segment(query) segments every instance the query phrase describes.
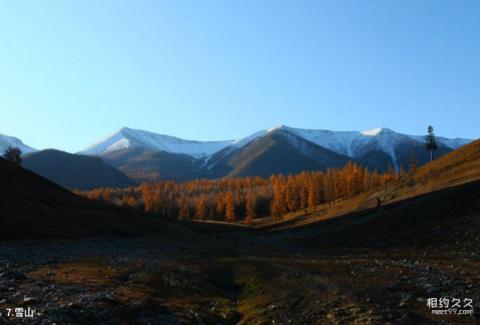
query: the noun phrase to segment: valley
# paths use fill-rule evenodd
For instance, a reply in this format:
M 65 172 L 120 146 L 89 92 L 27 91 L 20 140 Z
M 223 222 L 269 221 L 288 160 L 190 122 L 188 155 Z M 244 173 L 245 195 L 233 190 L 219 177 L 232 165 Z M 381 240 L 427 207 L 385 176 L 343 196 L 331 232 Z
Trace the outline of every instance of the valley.
M 382 186 L 349 198 L 303 210 L 277 219 L 256 219 L 253 227 L 222 222 L 180 221 L 141 213 L 135 210 L 83 199 L 32 173 L 0 160 L 1 176 L 10 175 L 2 181 L 4 202 L 19 203 L 16 209 L 5 210 L 6 204 L 0 204 L 4 234 L 10 234 L 10 240 L 3 240 L 0 249 L 0 307 L 3 323 L 16 323 L 19 319 L 4 316 L 8 309 L 20 307 L 35 310 L 31 323 L 194 324 L 435 324 L 439 323 L 478 324 L 479 303 L 480 197 L 479 141 L 477 141 Z M 432 298 L 460 299 L 464 302 L 472 301 L 472 307 L 465 307 L 465 315 L 435 315 L 429 303 Z M 381 207 L 370 204 L 374 197 L 381 197 Z
M 480 82 L 480 1 L 177 1 L 167 0 L 117 1 L 2 1 L 0 8 L 0 234 L 0 325 L 435 325 L 480 324 Z
M 478 266 L 480 246 L 478 202 L 471 212 L 453 210 L 456 216 L 424 213 L 409 219 L 409 227 L 398 228 L 389 222 L 390 212 L 384 211 L 381 219 L 390 226 L 378 232 L 378 222 L 364 222 L 332 232 L 332 226 L 320 223 L 315 227 L 273 231 L 254 231 L 242 228 L 228 230 L 212 225 L 199 227 L 195 224 L 187 225 L 189 233 L 132 239 L 106 238 L 66 241 L 4 243 L 0 251 L 0 287 L 5 296 L 0 302 L 0 308 L 27 306 L 35 309 L 34 323 L 42 324 L 59 323 L 224 324 L 322 324 L 355 322 L 365 324 L 434 324 L 448 321 L 457 324 L 474 324 L 478 322 L 480 292 Z M 430 313 L 427 300 L 433 297 L 455 297 L 475 300 L 474 315 L 437 316 Z M 457 198 L 466 192 L 479 195 L 479 183 L 459 190 Z M 433 201 L 449 198 L 448 192 L 446 197 L 431 197 Z M 433 218 L 435 222 L 433 227 L 427 222 Z

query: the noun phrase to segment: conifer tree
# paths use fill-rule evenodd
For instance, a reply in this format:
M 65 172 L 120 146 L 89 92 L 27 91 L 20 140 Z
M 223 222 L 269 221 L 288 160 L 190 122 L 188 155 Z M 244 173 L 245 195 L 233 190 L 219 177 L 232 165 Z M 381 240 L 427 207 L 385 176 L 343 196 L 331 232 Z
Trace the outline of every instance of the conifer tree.
M 225 213 L 225 217 L 226 221 L 230 222 L 234 222 L 236 219 L 235 209 L 234 198 L 232 192 L 228 191 L 226 196 Z
M 253 221 L 256 216 L 256 201 L 255 196 L 251 191 L 247 194 L 246 203 L 246 208 L 245 206 L 246 213 L 246 217 L 245 222 L 249 225 L 253 224 Z
M 225 200 L 224 196 L 222 192 L 220 192 L 216 194 L 216 196 L 215 209 L 217 218 L 222 219 L 226 218 L 225 217 Z
M 12 163 L 17 165 L 21 165 L 22 161 L 22 153 L 21 149 L 14 147 L 8 147 L 3 154 L 3 158 L 8 161 Z
M 202 195 L 199 199 L 197 204 L 196 213 L 196 218 L 200 220 L 202 220 L 206 218 L 206 201 L 205 196 Z
M 179 200 L 179 209 L 178 218 L 182 220 L 186 220 L 190 218 L 189 210 L 185 196 L 182 195 Z
M 427 131 L 428 133 L 426 141 L 426 147 L 427 149 L 430 153 L 430 161 L 433 161 L 433 152 L 437 150 L 438 148 L 438 146 L 436 142 L 436 138 L 433 132 L 433 127 L 431 126 L 429 126 Z
M 318 185 L 314 178 L 313 178 L 311 179 L 310 180 L 308 190 L 308 207 L 311 208 L 320 204 L 319 195 L 319 183 Z

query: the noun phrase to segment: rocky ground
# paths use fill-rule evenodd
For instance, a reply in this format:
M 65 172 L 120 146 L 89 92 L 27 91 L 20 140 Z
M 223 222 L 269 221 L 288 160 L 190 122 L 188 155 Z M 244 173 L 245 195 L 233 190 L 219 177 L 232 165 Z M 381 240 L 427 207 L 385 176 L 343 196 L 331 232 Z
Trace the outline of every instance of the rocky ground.
M 269 324 L 388 324 L 459 323 L 474 324 L 479 322 L 480 294 L 480 272 L 478 251 L 432 246 L 397 249 L 354 247 L 334 248 L 318 239 L 286 235 L 269 235 L 250 233 L 208 234 L 189 235 L 183 238 L 171 237 L 132 239 L 107 239 L 52 242 L 29 242 L 3 243 L 0 247 L 0 302 L 1 322 L 8 324 L 21 322 L 38 324 L 95 323 L 116 324 Z M 444 298 L 473 299 L 474 315 L 432 315 L 427 303 L 429 298 Z M 15 317 L 14 308 L 35 309 L 33 318 Z

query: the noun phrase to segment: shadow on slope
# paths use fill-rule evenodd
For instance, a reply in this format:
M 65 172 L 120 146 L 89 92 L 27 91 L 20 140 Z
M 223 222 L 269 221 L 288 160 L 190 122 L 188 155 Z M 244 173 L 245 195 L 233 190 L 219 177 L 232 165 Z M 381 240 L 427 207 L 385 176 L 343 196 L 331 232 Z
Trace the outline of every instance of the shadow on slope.
M 68 238 L 105 236 L 121 236 L 152 235 L 170 232 L 179 232 L 186 230 L 176 222 L 160 220 L 151 216 L 147 216 L 136 210 L 117 207 L 100 202 L 92 201 L 79 197 L 55 184 L 34 173 L 0 159 L 0 239 Z
M 340 247 L 344 246 L 359 248 L 363 247 L 368 248 L 432 246 L 443 244 L 451 244 L 468 243 L 468 247 L 480 247 L 480 180 L 392 203 L 376 209 L 369 209 L 314 223 L 284 230 L 285 232 L 295 234 L 301 237 L 312 237 L 317 239 L 316 243 L 325 246 Z M 314 243 L 309 240 L 310 245 Z
M 32 171 L 66 188 L 72 189 L 85 190 L 102 187 L 126 187 L 135 185 L 135 182 L 130 179 L 122 172 L 104 162 L 102 158 L 68 153 L 56 150 L 49 149 L 27 154 L 23 160 L 23 167 Z

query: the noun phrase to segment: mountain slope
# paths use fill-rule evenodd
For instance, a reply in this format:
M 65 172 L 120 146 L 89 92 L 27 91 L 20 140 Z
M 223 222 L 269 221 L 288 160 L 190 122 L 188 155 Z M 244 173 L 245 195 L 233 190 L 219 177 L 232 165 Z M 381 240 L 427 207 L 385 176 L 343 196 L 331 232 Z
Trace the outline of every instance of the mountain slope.
M 107 162 L 121 171 L 131 178 L 141 182 L 146 182 L 160 180 L 173 179 L 179 181 L 194 179 L 200 176 L 197 171 L 197 160 L 188 155 L 171 153 L 163 151 L 154 151 L 138 148 L 130 148 L 106 153 L 101 157 Z
M 24 154 L 30 153 L 36 151 L 36 149 L 30 147 L 24 144 L 20 139 L 13 137 L 0 134 L 0 155 L 4 155 L 3 154 L 8 147 L 14 147 L 19 148 L 22 152 Z
M 418 165 L 422 165 L 429 161 L 429 155 L 425 148 L 425 137 L 408 135 L 395 132 L 387 128 L 379 128 L 361 132 L 355 131 L 343 131 L 335 132 L 324 130 L 315 130 L 299 129 L 282 126 L 280 128 L 311 142 L 340 154 L 356 159 L 363 163 L 368 167 L 381 171 L 385 171 L 390 163 L 397 170 L 401 167 L 407 169 L 412 158 L 416 159 Z M 465 139 L 448 139 L 441 137 L 437 137 L 438 149 L 435 156 L 439 157 L 472 141 Z M 385 163 L 379 164 L 377 159 L 372 159 L 372 154 L 381 160 Z
M 90 155 L 102 155 L 113 151 L 136 148 L 146 149 L 152 151 L 164 151 L 172 153 L 183 154 L 189 155 L 196 158 L 199 158 L 210 155 L 219 150 L 233 143 L 233 141 L 209 141 L 205 142 L 186 140 L 170 136 L 158 134 L 141 130 L 130 129 L 125 127 L 103 140 L 91 146 L 80 152 L 81 154 Z
M 60 151 L 54 150 L 43 150 L 25 155 L 23 162 L 23 166 L 66 188 L 84 190 L 102 187 L 126 187 L 136 184 L 120 171 L 106 163 L 100 157 L 95 157 L 79 155 L 75 155 Z
M 174 223 L 158 220 L 151 217 L 139 215 L 139 211 L 111 206 L 100 202 L 92 201 L 79 197 L 48 180 L 34 173 L 0 159 L 0 238 L 5 239 L 66 238 L 118 235 L 150 235 L 170 232 L 180 227 Z
M 430 158 L 425 146 L 425 137 L 401 134 L 385 128 L 379 128 L 361 132 L 355 131 L 338 131 L 298 129 L 285 126 L 280 126 L 266 130 L 262 130 L 242 139 L 236 140 L 209 142 L 190 141 L 144 131 L 124 128 L 108 138 L 81 152 L 91 155 L 98 155 L 105 158 L 112 165 L 119 168 L 131 177 L 139 181 L 153 181 L 163 179 L 185 180 L 201 177 L 215 178 L 228 176 L 255 175 L 268 176 L 279 173 L 285 174 L 299 172 L 305 170 L 323 170 L 329 167 L 342 166 L 344 160 L 349 159 L 365 166 L 372 170 L 383 172 L 390 168 L 408 170 L 413 160 L 418 167 L 428 162 Z M 435 153 L 435 157 L 439 157 L 469 142 L 469 139 L 449 139 L 437 137 L 438 149 Z M 279 133 L 283 138 L 281 142 L 278 137 Z
M 227 176 L 231 177 L 248 176 L 260 176 L 267 177 L 274 174 L 295 174 L 303 171 L 320 170 L 325 170 L 329 167 L 339 167 L 343 166 L 350 160 L 348 157 L 337 154 L 331 151 L 304 140 L 283 130 L 279 129 L 271 132 L 233 151 L 229 147 L 223 152 L 219 152 L 211 158 L 203 168 L 205 175 L 212 178 Z

